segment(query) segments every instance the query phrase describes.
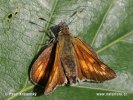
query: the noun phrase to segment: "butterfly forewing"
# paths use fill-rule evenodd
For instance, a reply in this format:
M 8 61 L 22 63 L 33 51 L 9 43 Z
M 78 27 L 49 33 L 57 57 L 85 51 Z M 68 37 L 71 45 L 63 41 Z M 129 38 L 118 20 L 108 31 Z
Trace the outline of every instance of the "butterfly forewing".
M 54 52 L 56 51 L 52 50 L 55 48 L 53 44 L 51 45 L 45 49 L 34 63 L 32 68 L 31 71 L 30 75 L 31 79 L 34 84 L 42 85 L 46 84 L 47 80 L 48 80 L 50 71 L 51 71 L 51 67 L 53 63 L 54 59 Z
M 116 77 L 116 75 L 114 71 L 106 65 L 100 61 L 97 57 L 96 53 L 92 50 L 94 49 L 89 49 L 92 48 L 78 38 L 74 38 L 73 41 L 74 46 L 77 57 L 77 61 L 79 62 L 79 66 L 82 73 L 85 78 L 93 81 L 101 82 L 103 81 L 112 79 Z

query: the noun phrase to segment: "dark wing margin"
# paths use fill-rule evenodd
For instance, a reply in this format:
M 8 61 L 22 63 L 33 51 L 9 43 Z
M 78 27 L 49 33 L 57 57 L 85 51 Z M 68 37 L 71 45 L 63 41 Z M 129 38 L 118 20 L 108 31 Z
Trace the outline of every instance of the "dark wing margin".
M 99 82 L 103 82 L 103 81 L 112 79 L 116 77 L 116 73 L 110 68 L 98 59 L 97 55 L 96 54 L 94 50 L 93 52 L 93 49 L 85 43 L 78 38 L 77 37 L 73 39 L 73 46 L 74 46 L 77 58 L 77 63 L 79 63 L 79 70 L 78 70 L 81 75 L 82 72 L 82 76 L 86 77 L 85 78 L 90 80 L 91 81 Z M 79 77 L 81 77 L 80 75 Z

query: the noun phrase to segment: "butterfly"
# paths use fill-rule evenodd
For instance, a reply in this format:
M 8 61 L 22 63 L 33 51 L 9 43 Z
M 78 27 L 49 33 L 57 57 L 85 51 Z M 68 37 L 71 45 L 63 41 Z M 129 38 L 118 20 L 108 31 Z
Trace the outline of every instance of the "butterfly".
M 50 28 L 52 34 L 53 34 L 49 41 L 47 48 L 41 53 L 34 63 L 31 70 L 30 75 L 31 81 L 36 85 L 40 85 L 44 87 L 44 92 L 46 95 L 50 93 L 58 86 L 63 86 L 67 84 L 74 85 L 72 84 L 76 84 L 81 81 L 85 81 L 102 82 L 108 80 L 110 80 L 116 77 L 116 73 L 114 71 L 101 61 L 99 60 L 98 56 L 89 44 L 88 44 L 83 41 L 78 37 L 74 37 L 70 31 L 68 25 L 64 22 L 60 22 L 59 24 L 54 26 Z

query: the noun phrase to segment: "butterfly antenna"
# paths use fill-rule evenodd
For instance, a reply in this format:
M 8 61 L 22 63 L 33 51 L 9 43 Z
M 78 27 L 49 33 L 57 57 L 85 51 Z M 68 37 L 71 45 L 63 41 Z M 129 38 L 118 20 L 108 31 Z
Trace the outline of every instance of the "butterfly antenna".
M 42 28 L 44 28 L 42 26 L 32 21 L 29 21 L 29 23 L 36 25 Z
M 77 18 L 75 17 L 73 16 L 75 16 L 79 13 L 82 13 L 85 9 L 85 7 L 88 7 L 86 6 L 83 6 L 84 8 L 82 8 L 73 12 L 72 15 L 69 16 L 69 20 L 71 18 L 74 17 L 72 20 L 70 20 L 71 21 L 67 24 L 69 25 Z
M 39 19 L 47 22 L 53 25 L 56 25 L 54 23 L 50 22 L 47 20 L 43 18 L 39 18 Z

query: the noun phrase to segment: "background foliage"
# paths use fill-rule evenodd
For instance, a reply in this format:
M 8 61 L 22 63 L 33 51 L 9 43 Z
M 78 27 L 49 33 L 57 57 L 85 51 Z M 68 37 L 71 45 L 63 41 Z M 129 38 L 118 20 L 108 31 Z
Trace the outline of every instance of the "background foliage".
M 31 0 L 0 0 L 0 95 L 1 99 L 12 99 L 21 100 L 25 99 L 32 100 L 40 99 L 51 100 L 86 100 L 90 99 L 97 100 L 108 100 L 112 99 L 115 100 L 119 99 L 124 100 L 131 100 L 133 97 L 133 60 L 133 0 Z M 52 94 L 48 96 L 42 95 L 36 97 L 32 96 L 22 96 L 18 95 L 12 96 L 7 94 L 12 93 L 32 93 L 35 89 L 33 84 L 29 81 L 28 74 L 30 68 L 33 61 L 35 57 L 38 53 L 42 45 L 38 44 L 44 44 L 47 37 L 45 33 L 38 31 L 41 30 L 48 30 L 51 25 L 50 23 L 41 21 L 37 18 L 42 17 L 46 19 L 50 22 L 57 24 L 61 21 L 64 21 L 68 23 L 73 20 L 69 26 L 71 31 L 75 36 L 79 36 L 88 43 L 92 45 L 102 60 L 114 70 L 115 70 L 117 74 L 117 78 L 113 80 L 102 83 L 80 83 L 79 85 L 72 87 L 60 87 L 55 90 Z M 127 93 L 127 96 L 97 96 L 96 93 Z M 40 25 L 35 25 L 28 22 L 32 21 Z M 70 17 L 74 12 L 78 12 L 74 16 Z

